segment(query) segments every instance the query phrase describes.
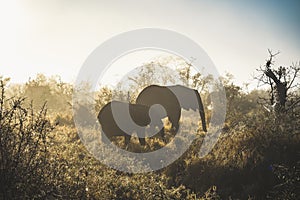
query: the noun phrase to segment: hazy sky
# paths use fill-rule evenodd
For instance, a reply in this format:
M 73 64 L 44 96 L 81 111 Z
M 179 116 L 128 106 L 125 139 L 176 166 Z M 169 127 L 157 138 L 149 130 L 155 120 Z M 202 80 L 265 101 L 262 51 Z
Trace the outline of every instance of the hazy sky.
M 220 73 L 229 72 L 233 74 L 239 83 L 250 81 L 253 70 L 266 62 L 268 48 L 281 51 L 276 61 L 279 65 L 287 65 L 300 60 L 300 1 L 279 0 L 265 1 L 254 0 L 248 1 L 212 1 L 190 0 L 181 1 L 171 0 L 123 0 L 97 1 L 63 0 L 0 0 L 0 75 L 11 77 L 13 82 L 25 82 L 30 77 L 35 77 L 35 73 L 43 73 L 47 75 L 60 75 L 64 81 L 74 81 L 79 70 L 84 61 L 95 48 L 110 37 L 126 31 L 148 27 L 169 29 L 183 34 L 197 42 L 209 55 L 217 67 Z

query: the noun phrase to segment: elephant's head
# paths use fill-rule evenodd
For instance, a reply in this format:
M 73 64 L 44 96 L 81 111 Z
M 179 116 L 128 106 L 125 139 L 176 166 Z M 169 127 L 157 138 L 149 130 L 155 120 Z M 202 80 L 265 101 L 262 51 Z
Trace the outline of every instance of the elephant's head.
M 203 131 L 207 132 L 206 122 L 204 108 L 201 97 L 200 96 L 198 91 L 181 85 L 178 85 L 174 86 L 168 86 L 168 87 L 176 96 L 176 97 L 180 103 L 180 105 L 183 109 L 187 110 L 191 109 L 195 111 L 198 109 L 201 119 L 203 130 Z

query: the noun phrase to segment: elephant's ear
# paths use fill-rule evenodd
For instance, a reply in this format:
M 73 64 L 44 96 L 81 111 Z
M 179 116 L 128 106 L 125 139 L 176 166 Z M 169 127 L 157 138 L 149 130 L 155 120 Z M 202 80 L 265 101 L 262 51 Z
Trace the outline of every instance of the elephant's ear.
M 176 87 L 171 87 L 170 90 L 174 93 L 178 100 L 182 109 L 188 110 L 191 109 L 195 111 L 199 108 L 198 103 L 198 98 L 196 94 L 195 95 L 195 90 L 182 86 L 174 86 Z
M 191 109 L 195 111 L 198 109 L 201 118 L 203 130 L 206 132 L 207 132 L 205 115 L 204 110 L 203 104 L 200 96 L 198 91 L 184 86 L 176 85 L 178 86 L 174 86 L 168 87 L 175 95 L 177 98 L 180 104 L 181 108 L 187 110 Z

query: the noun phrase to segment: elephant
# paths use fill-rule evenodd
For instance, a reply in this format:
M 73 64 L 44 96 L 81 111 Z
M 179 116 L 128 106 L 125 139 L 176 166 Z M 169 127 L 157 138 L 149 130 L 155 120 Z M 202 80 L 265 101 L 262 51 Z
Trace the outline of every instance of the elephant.
M 158 104 L 162 105 L 165 109 L 169 120 L 172 124 L 172 128 L 176 133 L 179 128 L 179 122 L 181 115 L 181 108 L 186 110 L 191 109 L 195 111 L 198 109 L 201 118 L 202 126 L 203 131 L 207 132 L 205 114 L 203 104 L 200 96 L 197 90 L 192 89 L 181 85 L 163 86 L 155 85 L 150 85 L 142 90 L 139 94 L 136 100 L 136 104 L 151 106 L 151 105 Z
M 136 132 L 138 136 L 139 142 L 142 146 L 145 146 L 146 127 L 150 126 L 149 130 L 155 133 L 157 126 L 159 129 L 158 135 L 159 134 L 164 138 L 164 127 L 162 119 L 166 117 L 166 113 L 158 107 L 152 107 L 144 105 L 132 104 L 126 102 L 116 101 L 111 101 L 102 108 L 99 113 L 97 117 L 100 124 L 102 128 L 102 132 L 111 140 L 112 137 L 119 136 L 125 136 L 125 145 L 128 146 L 133 132 Z

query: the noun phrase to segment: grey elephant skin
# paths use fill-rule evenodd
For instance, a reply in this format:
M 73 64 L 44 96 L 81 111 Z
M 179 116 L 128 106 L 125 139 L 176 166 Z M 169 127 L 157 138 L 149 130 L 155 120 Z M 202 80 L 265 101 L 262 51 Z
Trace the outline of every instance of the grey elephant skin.
M 138 104 L 150 106 L 155 104 L 159 104 L 165 108 L 169 120 L 172 124 L 172 128 L 177 132 L 179 128 L 179 122 L 181 115 L 181 108 L 187 110 L 191 109 L 194 110 L 198 109 L 201 118 L 202 126 L 203 131 L 207 132 L 205 114 L 203 104 L 200 96 L 198 91 L 181 85 L 164 86 L 154 85 L 150 85 L 142 90 L 137 97 L 136 102 Z
M 145 105 L 131 104 L 124 102 L 116 101 L 112 101 L 105 105 L 100 111 L 97 117 L 101 125 L 103 133 L 111 140 L 115 136 L 125 136 L 125 145 L 127 146 L 129 144 L 131 137 L 132 132 L 136 132 L 138 136 L 140 144 L 144 146 L 146 144 L 145 140 L 146 132 L 145 134 L 146 126 L 151 125 L 152 130 L 158 127 L 163 127 L 159 130 L 159 134 L 164 138 L 164 129 L 162 119 L 166 117 L 161 114 L 159 114 L 152 110 L 150 114 L 152 113 L 152 115 L 150 119 L 149 112 L 150 107 Z M 125 129 L 118 126 L 122 124 L 126 126 Z M 129 113 L 123 112 L 127 109 L 129 109 Z M 151 118 L 154 120 L 151 124 Z M 135 122 L 135 126 L 131 124 Z M 118 118 L 120 121 L 118 124 Z M 112 109 L 113 106 L 114 112 Z

